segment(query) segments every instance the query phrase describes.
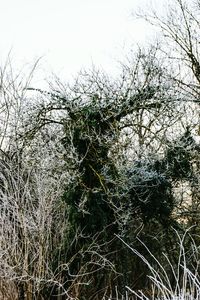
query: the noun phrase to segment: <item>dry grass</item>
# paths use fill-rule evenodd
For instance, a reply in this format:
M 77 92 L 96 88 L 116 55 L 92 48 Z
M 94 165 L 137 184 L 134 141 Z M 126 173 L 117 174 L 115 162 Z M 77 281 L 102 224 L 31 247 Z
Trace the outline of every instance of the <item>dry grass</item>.
M 18 300 L 18 296 L 16 287 L 14 283 L 12 281 L 0 280 L 0 299 L 3 300 Z
M 199 300 L 200 298 L 199 264 L 200 263 L 199 254 L 199 248 L 191 237 L 191 244 L 190 249 L 186 251 L 184 244 L 186 238 L 189 234 L 190 229 L 186 230 L 184 235 L 180 236 L 175 230 L 175 232 L 178 238 L 179 242 L 177 246 L 179 251 L 178 260 L 178 264 L 175 266 L 170 260 L 167 255 L 163 253 L 164 263 L 161 264 L 157 258 L 154 255 L 142 241 L 140 241 L 155 263 L 156 267 L 152 266 L 146 258 L 140 253 L 135 249 L 131 247 L 127 244 L 119 237 L 119 238 L 134 254 L 141 258 L 141 259 L 148 267 L 151 275 L 148 276 L 150 280 L 151 284 L 151 291 L 149 291 L 150 296 L 143 291 L 134 291 L 128 287 L 126 287 L 128 291 L 138 299 L 143 300 Z M 192 265 L 191 265 L 190 261 L 193 261 Z

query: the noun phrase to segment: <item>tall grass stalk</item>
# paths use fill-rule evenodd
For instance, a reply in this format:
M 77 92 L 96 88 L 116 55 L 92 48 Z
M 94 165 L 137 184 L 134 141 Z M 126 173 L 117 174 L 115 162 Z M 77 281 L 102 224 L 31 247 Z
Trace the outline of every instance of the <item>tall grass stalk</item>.
M 200 299 L 200 291 L 199 266 L 199 248 L 189 233 L 190 229 L 189 227 L 182 236 L 174 229 L 176 235 L 178 239 L 178 253 L 177 264 L 176 266 L 164 252 L 163 255 L 163 262 L 161 263 L 144 243 L 139 239 L 138 239 L 148 253 L 153 262 L 150 263 L 148 259 L 143 255 L 135 249 L 126 243 L 122 238 L 118 236 L 119 239 L 131 250 L 133 254 L 137 255 L 144 263 L 148 268 L 151 274 L 148 277 L 150 281 L 150 288 L 147 293 L 145 289 L 143 290 L 135 291 L 126 285 L 126 289 L 135 296 L 135 299 L 148 300 L 196 300 Z M 189 249 L 186 249 L 185 244 L 185 240 L 189 235 L 190 241 L 190 245 Z

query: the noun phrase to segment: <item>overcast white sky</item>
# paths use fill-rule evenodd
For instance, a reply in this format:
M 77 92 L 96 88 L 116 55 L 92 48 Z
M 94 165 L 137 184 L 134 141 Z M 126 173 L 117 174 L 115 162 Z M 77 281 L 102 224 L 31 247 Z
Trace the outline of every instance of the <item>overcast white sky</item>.
M 105 69 L 112 72 L 116 61 L 121 59 L 136 42 L 143 43 L 152 35 L 152 31 L 149 31 L 149 26 L 142 21 L 134 20 L 132 14 L 139 6 L 144 8 L 148 0 L 4 0 L 0 0 L 0 60 L 2 61 L 11 48 L 12 49 L 11 56 L 14 64 L 19 62 L 23 64 L 34 61 L 38 57 L 43 56 L 43 65 L 56 72 L 66 74 L 67 77 L 77 72 L 84 67 L 90 67 L 92 63 Z M 152 0 L 154 4 L 159 0 Z

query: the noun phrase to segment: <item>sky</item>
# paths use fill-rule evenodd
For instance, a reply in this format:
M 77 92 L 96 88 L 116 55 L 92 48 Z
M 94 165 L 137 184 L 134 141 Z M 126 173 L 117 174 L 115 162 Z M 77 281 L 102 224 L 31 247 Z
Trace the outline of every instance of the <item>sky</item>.
M 67 78 L 76 74 L 81 68 L 88 68 L 94 65 L 112 73 L 117 65 L 117 61 L 121 60 L 137 43 L 142 44 L 151 40 L 154 33 L 150 26 L 143 21 L 135 18 L 132 14 L 140 7 L 144 8 L 151 2 L 147 0 L 5 0 L 0 0 L 0 63 L 4 60 L 7 54 L 11 51 L 12 64 L 23 64 L 30 63 L 41 57 L 41 61 L 40 65 L 46 70 L 61 74 Z M 158 4 L 158 0 L 152 0 L 154 6 Z

